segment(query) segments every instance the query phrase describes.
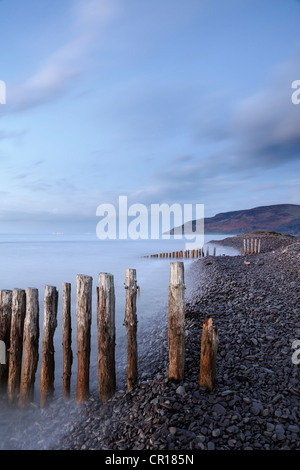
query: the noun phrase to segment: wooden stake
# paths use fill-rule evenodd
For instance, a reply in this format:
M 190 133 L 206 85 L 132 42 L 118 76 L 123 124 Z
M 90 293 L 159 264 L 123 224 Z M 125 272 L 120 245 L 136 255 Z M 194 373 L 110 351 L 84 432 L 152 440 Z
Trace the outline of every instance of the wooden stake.
M 253 254 L 253 248 L 254 250 L 253 243 L 253 239 L 251 239 L 250 243 L 251 241 L 251 254 Z
M 71 313 L 71 283 L 62 283 L 62 329 L 63 363 L 63 373 L 62 377 L 63 387 L 63 397 L 64 401 L 68 400 L 70 396 L 70 392 L 71 372 L 73 360 L 73 354 L 71 345 L 72 343 Z
M 254 252 L 256 255 L 257 251 L 257 239 L 255 239 L 254 242 Z
M 249 239 L 246 240 L 247 246 L 247 254 L 249 254 Z
M 42 363 L 41 368 L 40 391 L 40 407 L 43 408 L 49 401 L 53 397 L 54 391 L 55 365 L 54 354 L 54 346 L 53 339 L 57 323 L 58 292 L 56 288 L 52 286 L 45 286 L 44 303 L 43 333 L 42 348 Z
M 206 256 L 209 256 L 209 246 L 207 246 L 206 252 Z
M 217 328 L 213 328 L 213 322 L 212 318 L 206 318 L 203 324 L 201 344 L 200 372 L 199 383 L 200 387 L 207 387 L 210 391 L 214 388 L 216 373 L 216 362 L 218 342 L 218 335 Z
M 12 291 L 8 290 L 2 290 L 0 294 L 0 341 L 2 341 L 3 349 L 3 353 L 5 350 L 5 363 L 3 364 L 0 363 L 0 393 L 6 393 L 7 391 L 8 378 L 9 368 L 9 360 L 10 338 L 11 319 L 12 313 Z
M 136 269 L 126 269 L 125 281 L 126 297 L 125 318 L 124 322 L 127 332 L 127 392 L 129 392 L 133 389 L 137 382 L 138 373 L 137 362 L 138 359 L 137 354 L 137 325 L 136 302 L 137 283 L 136 276 Z
M 259 239 L 258 242 L 258 253 L 260 253 L 261 249 L 261 239 Z
M 29 404 L 34 398 L 34 392 L 35 376 L 37 368 L 39 356 L 39 306 L 38 289 L 32 288 L 28 288 L 26 291 L 26 313 L 24 322 L 23 343 L 24 358 L 23 359 L 22 371 L 20 387 L 20 394 L 18 403 L 20 408 L 22 408 Z
M 213 256 L 216 256 L 216 247 L 214 247 L 213 252 Z
M 76 280 L 76 307 L 77 329 L 77 348 L 78 368 L 76 392 L 76 399 L 77 403 L 82 403 L 89 397 L 89 379 L 90 359 L 91 337 L 92 304 L 92 276 L 77 275 Z
M 243 240 L 244 250 L 244 256 L 246 253 L 246 239 Z
M 99 392 L 99 397 L 101 402 L 105 402 L 114 395 L 116 387 L 115 360 L 115 303 L 114 280 L 113 274 L 99 273 L 99 286 L 97 289 L 97 319 L 98 341 L 98 370 Z
M 184 262 L 178 262 L 176 263 L 171 263 L 170 272 L 169 300 L 168 311 L 168 337 L 169 359 L 169 370 L 168 375 L 169 379 L 173 379 L 179 381 L 184 379 L 185 355 L 185 327 L 184 292 L 185 288 L 184 281 Z
M 11 323 L 10 340 L 9 363 L 8 390 L 8 400 L 10 404 L 14 403 L 19 395 L 20 385 L 22 362 L 23 342 L 23 332 L 26 309 L 26 294 L 24 290 L 18 289 L 14 289 L 12 293 L 12 314 Z

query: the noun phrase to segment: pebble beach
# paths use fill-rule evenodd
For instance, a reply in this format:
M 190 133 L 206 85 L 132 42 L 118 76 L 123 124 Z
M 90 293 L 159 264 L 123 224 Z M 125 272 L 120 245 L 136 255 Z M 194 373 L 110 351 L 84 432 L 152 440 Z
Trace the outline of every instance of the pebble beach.
M 102 406 L 94 392 L 83 405 L 77 405 L 71 400 L 67 404 L 58 399 L 44 410 L 33 410 L 36 418 L 29 429 L 21 429 L 11 437 L 9 422 L 7 441 L 0 444 L 1 449 L 33 449 L 29 434 L 37 434 L 34 449 L 93 450 L 291 450 L 300 449 L 300 365 L 293 362 L 293 342 L 300 339 L 300 243 L 296 238 L 249 233 L 228 238 L 219 243 L 241 249 L 244 237 L 261 238 L 261 253 L 242 256 L 210 256 L 194 261 L 186 272 L 186 368 L 184 381 L 177 383 L 168 380 L 167 312 L 162 312 L 159 319 L 154 319 L 151 330 L 142 332 L 140 337 L 144 352 L 139 356 L 139 382 L 132 392 L 125 393 L 124 373 L 118 379 L 119 391 Z M 218 328 L 218 346 L 216 383 L 212 392 L 198 385 L 202 324 L 208 316 Z

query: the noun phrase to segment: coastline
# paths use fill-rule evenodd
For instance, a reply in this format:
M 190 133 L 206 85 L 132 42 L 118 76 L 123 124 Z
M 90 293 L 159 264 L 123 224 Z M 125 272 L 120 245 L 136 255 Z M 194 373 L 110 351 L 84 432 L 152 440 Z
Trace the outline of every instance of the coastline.
M 292 341 L 300 338 L 299 278 L 300 260 L 300 242 L 296 240 L 269 236 L 261 254 L 246 256 L 251 264 L 245 265 L 241 256 L 207 257 L 193 262 L 186 273 L 186 377 L 183 383 L 172 383 L 166 379 L 168 364 L 167 337 L 167 312 L 163 313 L 160 323 L 155 318 L 152 330 L 141 332 L 145 349 L 139 357 L 140 380 L 138 386 L 129 394 L 119 391 L 116 396 L 101 406 L 96 397 L 92 395 L 84 405 L 54 403 L 41 412 L 46 424 L 34 423 L 31 432 L 39 432 L 38 449 L 156 450 L 200 450 L 295 449 L 300 448 L 300 366 L 292 363 Z M 211 393 L 198 386 L 201 332 L 203 319 L 211 315 L 219 331 L 219 345 L 217 363 L 217 377 L 215 389 Z M 65 411 L 64 424 L 60 431 L 60 435 L 49 437 L 49 426 L 55 429 L 59 421 L 57 406 Z M 29 448 L 25 433 L 12 443 L 12 448 Z M 237 238 L 230 237 L 226 243 L 237 244 Z M 284 254 L 282 249 L 289 245 L 288 250 Z

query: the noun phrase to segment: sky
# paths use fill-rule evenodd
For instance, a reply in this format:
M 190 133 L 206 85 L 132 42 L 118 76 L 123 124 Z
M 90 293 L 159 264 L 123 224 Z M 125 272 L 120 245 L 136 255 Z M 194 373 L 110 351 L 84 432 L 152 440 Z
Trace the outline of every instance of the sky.
M 6 104 L 0 104 L 0 233 L 94 232 L 97 224 L 96 210 L 100 204 L 111 203 L 117 207 L 119 196 L 127 195 L 129 204 L 204 204 L 206 218 L 222 212 L 283 203 L 300 204 L 300 106 L 292 103 L 292 82 L 300 79 L 300 1 L 294 0 L 119 0 L 0 0 L 0 79 L 6 83 Z

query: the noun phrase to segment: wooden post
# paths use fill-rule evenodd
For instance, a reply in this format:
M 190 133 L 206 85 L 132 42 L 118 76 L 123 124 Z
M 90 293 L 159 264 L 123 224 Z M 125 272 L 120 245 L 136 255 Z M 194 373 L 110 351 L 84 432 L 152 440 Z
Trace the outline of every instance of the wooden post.
M 244 250 L 244 256 L 246 253 L 246 239 L 243 240 Z
M 184 281 L 184 262 L 178 262 L 176 263 L 171 263 L 170 272 L 169 300 L 168 311 L 168 337 L 169 359 L 169 370 L 168 375 L 169 379 L 173 379 L 179 381 L 184 379 L 185 357 L 185 321 L 184 298 L 184 292 L 185 288 Z
M 257 239 L 255 239 L 254 242 L 254 252 L 256 255 L 257 251 Z
M 99 392 L 99 398 L 101 402 L 105 402 L 114 395 L 116 387 L 115 360 L 115 303 L 114 280 L 113 274 L 99 273 L 99 286 L 97 289 L 97 310 L 98 354 L 98 370 Z
M 91 336 L 92 304 L 92 276 L 77 275 L 76 280 L 76 307 L 77 329 L 77 348 L 78 368 L 76 392 L 76 399 L 77 403 L 82 403 L 89 397 L 89 380 L 90 358 Z
M 251 254 L 253 254 L 253 250 L 254 248 L 253 243 L 253 239 L 251 239 L 250 243 L 251 241 Z
M 209 256 L 209 246 L 207 246 L 206 255 L 207 256 Z
M 258 253 L 260 253 L 261 249 L 261 239 L 259 239 L 258 242 Z
M 216 256 L 216 247 L 214 247 L 213 252 L 213 256 Z
M 72 343 L 71 313 L 71 283 L 62 283 L 62 336 L 63 358 L 63 373 L 62 377 L 63 393 L 63 397 L 64 401 L 68 400 L 70 396 L 70 392 L 71 372 L 73 360 L 73 354 L 71 345 Z
M 44 304 L 43 333 L 42 348 L 42 361 L 41 368 L 40 391 L 40 407 L 43 408 L 49 401 L 52 397 L 54 392 L 55 364 L 54 355 L 54 346 L 53 339 L 57 323 L 58 293 L 56 287 L 45 285 Z
M 10 336 L 9 366 L 8 387 L 8 400 L 10 404 L 14 403 L 19 395 L 20 385 L 22 362 L 23 342 L 23 332 L 26 309 L 26 294 L 24 290 L 18 289 L 14 289 L 12 293 L 12 312 Z
M 9 367 L 9 360 L 10 338 L 11 319 L 12 313 L 12 291 L 8 290 L 2 290 L 0 294 L 0 341 L 2 341 L 3 348 L 3 352 L 5 352 L 5 363 L 0 363 L 0 393 L 7 392 L 8 375 Z
M 199 382 L 200 387 L 207 387 L 211 392 L 214 386 L 216 374 L 216 362 L 218 342 L 218 334 L 217 327 L 213 329 L 213 322 L 212 318 L 206 318 L 203 324 L 201 343 L 200 373 Z
M 202 247 L 202 251 L 201 256 L 204 257 L 204 247 Z
M 136 269 L 126 269 L 125 281 L 126 297 L 125 318 L 124 322 L 127 332 L 127 392 L 129 392 L 133 389 L 137 382 L 138 373 L 137 364 L 137 325 L 136 302 L 137 283 L 136 276 Z
M 249 254 L 249 239 L 246 240 L 247 246 L 247 254 Z
M 24 322 L 23 343 L 23 361 L 20 388 L 20 394 L 18 403 L 20 408 L 22 408 L 29 404 L 34 398 L 34 390 L 35 376 L 37 368 L 39 356 L 39 306 L 38 289 L 32 288 L 28 288 L 26 291 L 26 313 Z

